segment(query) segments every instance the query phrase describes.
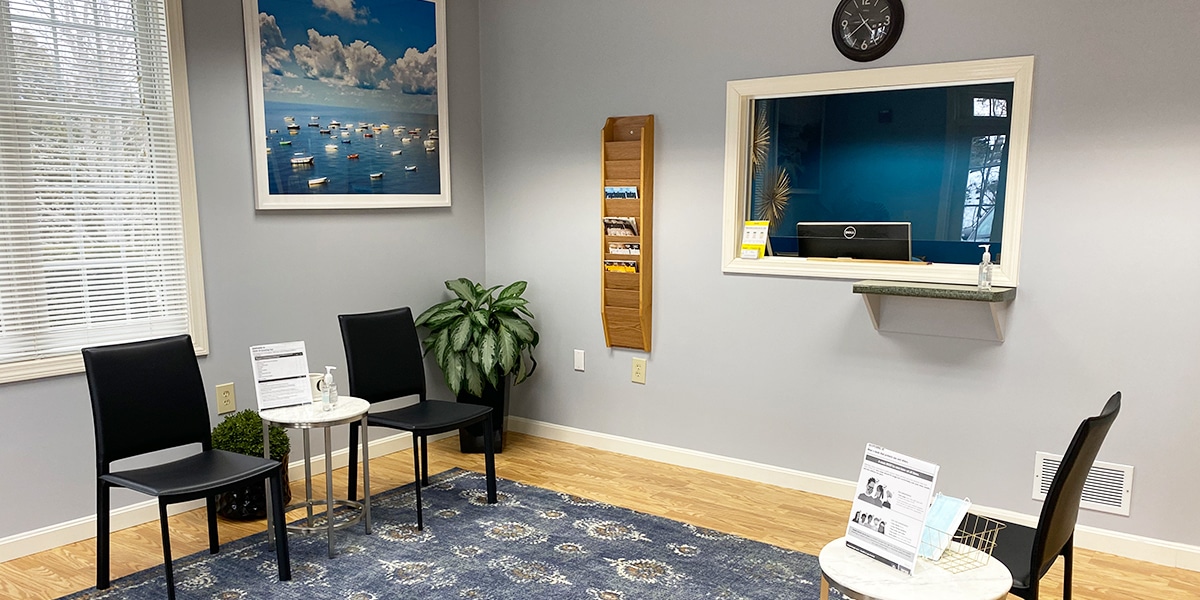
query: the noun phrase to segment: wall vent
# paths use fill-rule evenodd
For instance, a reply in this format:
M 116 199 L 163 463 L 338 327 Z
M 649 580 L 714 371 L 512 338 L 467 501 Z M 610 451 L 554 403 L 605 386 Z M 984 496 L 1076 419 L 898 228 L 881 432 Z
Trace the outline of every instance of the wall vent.
M 1130 466 L 1095 461 L 1085 481 L 1080 506 L 1081 508 L 1129 516 L 1134 466 Z M 1035 466 L 1033 492 L 1033 500 L 1045 501 L 1050 486 L 1062 460 L 1062 456 L 1038 451 L 1035 457 Z

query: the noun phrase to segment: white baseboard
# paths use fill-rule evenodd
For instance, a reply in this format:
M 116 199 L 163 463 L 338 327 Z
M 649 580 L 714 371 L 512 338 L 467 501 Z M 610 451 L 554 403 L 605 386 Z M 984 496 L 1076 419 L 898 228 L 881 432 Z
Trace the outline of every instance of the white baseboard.
M 681 448 L 517 417 L 509 416 L 509 426 L 513 431 L 671 464 L 846 500 L 853 498 L 855 482 Z M 1166 541 L 1081 525 L 1076 528 L 1075 542 L 1078 547 L 1187 570 L 1200 571 L 1200 546 Z M 1038 517 L 974 504 L 971 510 L 983 515 L 1029 526 L 1036 526 Z
M 60 546 L 94 538 L 96 531 L 96 515 L 90 515 L 76 519 L 0 539 L 0 563 Z M 158 520 L 158 505 L 155 498 L 111 510 L 111 531 L 116 531 L 144 523 Z M 369 448 L 372 456 L 377 457 L 412 448 L 411 433 L 401 433 L 370 440 Z M 171 515 L 203 507 L 203 499 L 171 505 L 168 509 Z M 331 458 L 334 469 L 344 467 L 348 464 L 349 450 L 345 448 L 331 452 Z M 289 462 L 289 476 L 292 481 L 302 480 L 304 475 L 303 457 L 302 459 Z M 325 461 L 323 452 L 319 452 L 312 458 L 311 467 L 314 474 L 323 474 Z M 455 433 L 451 432 L 440 436 L 430 436 L 431 440 Z M 293 451 L 294 456 L 302 453 Z
M 775 466 L 517 417 L 509 417 L 509 426 L 513 431 L 671 464 L 846 500 L 852 499 L 855 488 L 854 482 Z M 1143 561 L 1200 572 L 1200 546 L 1172 542 L 1081 525 L 1076 528 L 1076 546 Z M 0 562 L 95 537 L 96 516 L 89 516 L 0 539 Z M 112 531 L 158 520 L 157 501 L 150 500 L 112 510 L 111 516 Z M 402 433 L 370 440 L 371 455 L 377 457 L 411 448 L 411 434 Z M 973 509 L 984 515 L 1030 526 L 1035 526 L 1038 517 L 974 504 Z M 344 467 L 348 462 L 348 450 L 343 448 L 330 453 L 334 469 Z M 289 475 L 292 480 L 303 479 L 303 459 L 289 462 Z M 201 501 L 171 505 L 169 513 L 174 514 L 204 506 Z M 310 463 L 315 474 L 324 471 L 324 454 L 319 452 Z M 436 439 L 455 434 L 451 433 L 430 437 Z

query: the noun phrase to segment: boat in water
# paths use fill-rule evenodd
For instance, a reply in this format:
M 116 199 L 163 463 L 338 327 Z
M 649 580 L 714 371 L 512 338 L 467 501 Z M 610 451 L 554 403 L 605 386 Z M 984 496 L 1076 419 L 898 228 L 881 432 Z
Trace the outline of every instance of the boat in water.
M 424 141 L 425 151 L 430 152 L 437 150 L 437 139 L 428 139 Z
M 400 155 L 401 155 L 403 151 L 399 149 L 391 151 L 391 155 L 395 156 Z
M 358 159 L 360 154 L 356 153 L 352 153 L 347 155 L 348 160 L 349 159 Z
M 336 151 L 338 147 L 336 144 L 326 144 L 325 149 L 328 151 Z
M 290 140 L 281 140 L 278 145 L 284 146 L 288 146 L 292 145 L 292 141 Z
M 408 172 L 412 172 L 417 170 L 417 166 L 415 165 L 405 165 L 404 170 Z
M 323 185 L 328 183 L 328 177 L 319 177 L 317 178 L 313 178 L 308 180 L 308 186 L 316 186 Z
M 292 165 L 304 165 L 306 164 L 311 165 L 314 161 L 313 155 L 301 152 L 297 152 L 290 160 Z
M 370 179 L 374 180 L 381 179 L 383 176 L 383 172 L 379 172 L 375 173 L 370 173 L 369 175 Z

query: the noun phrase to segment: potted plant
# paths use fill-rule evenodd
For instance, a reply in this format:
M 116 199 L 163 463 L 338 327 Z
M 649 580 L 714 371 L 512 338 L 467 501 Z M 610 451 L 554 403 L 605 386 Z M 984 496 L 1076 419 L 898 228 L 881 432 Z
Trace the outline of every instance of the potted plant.
M 425 354 L 432 355 L 443 373 L 448 386 L 459 402 L 487 405 L 493 409 L 492 426 L 497 433 L 495 451 L 503 450 L 510 385 L 521 383 L 533 373 L 537 364 L 531 352 L 539 340 L 538 334 L 526 318 L 534 319 L 523 296 L 528 282 L 519 281 L 505 287 L 497 286 L 486 288 L 465 278 L 445 281 L 445 287 L 454 294 L 453 298 L 428 308 L 415 321 L 416 325 L 428 328 L 429 332 L 424 340 Z M 460 449 L 464 452 L 483 452 L 483 430 L 481 425 L 460 430 Z
M 263 456 L 262 420 L 255 410 L 247 409 L 231 414 L 212 430 L 212 448 L 258 457 Z M 217 495 L 217 510 L 219 515 L 232 520 L 247 520 L 265 518 L 266 514 L 265 486 L 260 481 Z M 281 472 L 284 506 L 291 502 L 291 496 L 288 477 L 288 458 L 291 442 L 282 427 L 273 426 L 269 429 L 271 458 L 281 461 Z

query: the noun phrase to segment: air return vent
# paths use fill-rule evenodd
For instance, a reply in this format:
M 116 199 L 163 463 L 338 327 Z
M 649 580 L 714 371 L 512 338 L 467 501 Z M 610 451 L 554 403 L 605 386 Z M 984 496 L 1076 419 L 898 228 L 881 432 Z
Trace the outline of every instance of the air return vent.
M 1129 516 L 1133 473 L 1133 466 L 1106 463 L 1095 461 L 1085 481 L 1080 506 L 1081 508 Z M 1033 498 L 1042 501 L 1046 499 L 1050 486 L 1062 460 L 1062 456 L 1037 451 L 1035 459 Z

